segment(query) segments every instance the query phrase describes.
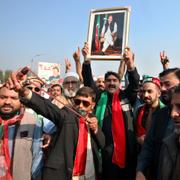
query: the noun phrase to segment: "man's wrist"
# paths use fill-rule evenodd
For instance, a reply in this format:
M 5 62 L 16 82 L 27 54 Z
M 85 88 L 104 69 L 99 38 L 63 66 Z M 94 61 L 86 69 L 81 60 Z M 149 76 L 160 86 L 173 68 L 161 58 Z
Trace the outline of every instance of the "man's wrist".
M 88 59 L 84 59 L 84 64 L 90 64 L 90 60 Z
M 19 92 L 19 96 L 30 100 L 32 96 L 32 91 L 30 91 L 30 90 L 26 88 L 22 88 Z
M 134 71 L 135 69 L 135 65 L 134 64 L 127 67 L 128 72 L 129 71 Z

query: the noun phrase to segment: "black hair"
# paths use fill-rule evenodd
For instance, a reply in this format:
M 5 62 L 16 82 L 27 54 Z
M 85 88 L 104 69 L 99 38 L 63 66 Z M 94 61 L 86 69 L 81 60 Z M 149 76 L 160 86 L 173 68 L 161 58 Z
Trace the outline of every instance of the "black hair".
M 180 79 L 180 68 L 169 68 L 171 69 L 167 69 L 163 71 L 159 74 L 159 77 L 162 77 L 171 73 L 174 73 L 177 78 Z
M 92 100 L 95 101 L 96 95 L 93 89 L 89 87 L 85 86 L 81 88 L 77 91 L 76 96 L 91 97 L 92 97 Z
M 50 88 L 49 89 L 50 92 L 54 87 L 60 87 L 62 93 L 63 91 L 63 89 L 61 85 L 56 83 L 57 84 L 52 84 Z
M 118 73 L 111 71 L 109 71 L 105 73 L 105 80 L 111 75 L 115 76 L 120 82 L 120 77 Z
M 178 94 L 177 93 L 179 94 L 180 92 L 180 85 L 176 86 L 176 88 L 174 89 L 174 93 Z
M 60 87 L 62 89 L 61 85 L 59 84 L 53 84 L 52 83 L 51 88 L 58 87 Z

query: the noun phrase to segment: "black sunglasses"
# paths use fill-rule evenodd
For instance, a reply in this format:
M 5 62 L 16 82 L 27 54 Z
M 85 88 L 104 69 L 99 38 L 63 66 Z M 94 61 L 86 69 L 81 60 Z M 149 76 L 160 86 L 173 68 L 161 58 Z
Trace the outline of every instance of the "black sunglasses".
M 83 106 L 87 108 L 88 107 L 92 104 L 88 101 L 78 99 L 74 99 L 74 101 L 75 105 L 79 106 L 82 102 Z
M 28 86 L 30 87 L 26 87 L 29 89 L 36 92 L 40 92 L 40 88 L 36 87 L 34 87 Z

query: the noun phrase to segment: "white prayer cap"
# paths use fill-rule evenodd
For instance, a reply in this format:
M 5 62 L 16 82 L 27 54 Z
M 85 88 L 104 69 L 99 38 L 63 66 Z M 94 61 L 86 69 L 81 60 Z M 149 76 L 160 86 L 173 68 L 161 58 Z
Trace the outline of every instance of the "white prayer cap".
M 99 75 L 98 77 L 97 75 L 97 79 L 104 79 L 104 75 Z
M 75 72 L 69 72 L 65 74 L 64 79 L 64 80 L 68 77 L 75 77 L 78 81 L 79 79 L 79 77 L 77 73 Z

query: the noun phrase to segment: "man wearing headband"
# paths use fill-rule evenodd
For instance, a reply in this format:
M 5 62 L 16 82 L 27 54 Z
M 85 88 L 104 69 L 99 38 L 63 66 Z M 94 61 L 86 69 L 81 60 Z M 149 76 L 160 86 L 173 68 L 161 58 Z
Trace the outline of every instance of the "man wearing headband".
M 159 153 L 162 145 L 163 139 L 167 137 L 173 133 L 174 129 L 174 124 L 170 116 L 171 106 L 170 101 L 171 103 L 171 98 L 173 91 L 174 88 L 180 84 L 180 69 L 178 68 L 173 68 L 162 71 L 159 75 L 161 83 L 161 99 L 164 104 L 166 104 L 166 107 L 159 109 L 155 116 L 154 116 L 152 120 L 152 124 L 147 134 L 140 154 L 138 158 L 136 180 L 144 180 L 145 176 L 147 173 L 147 169 L 151 169 L 150 170 L 149 174 L 153 180 L 157 180 L 158 172 L 158 167 Z

